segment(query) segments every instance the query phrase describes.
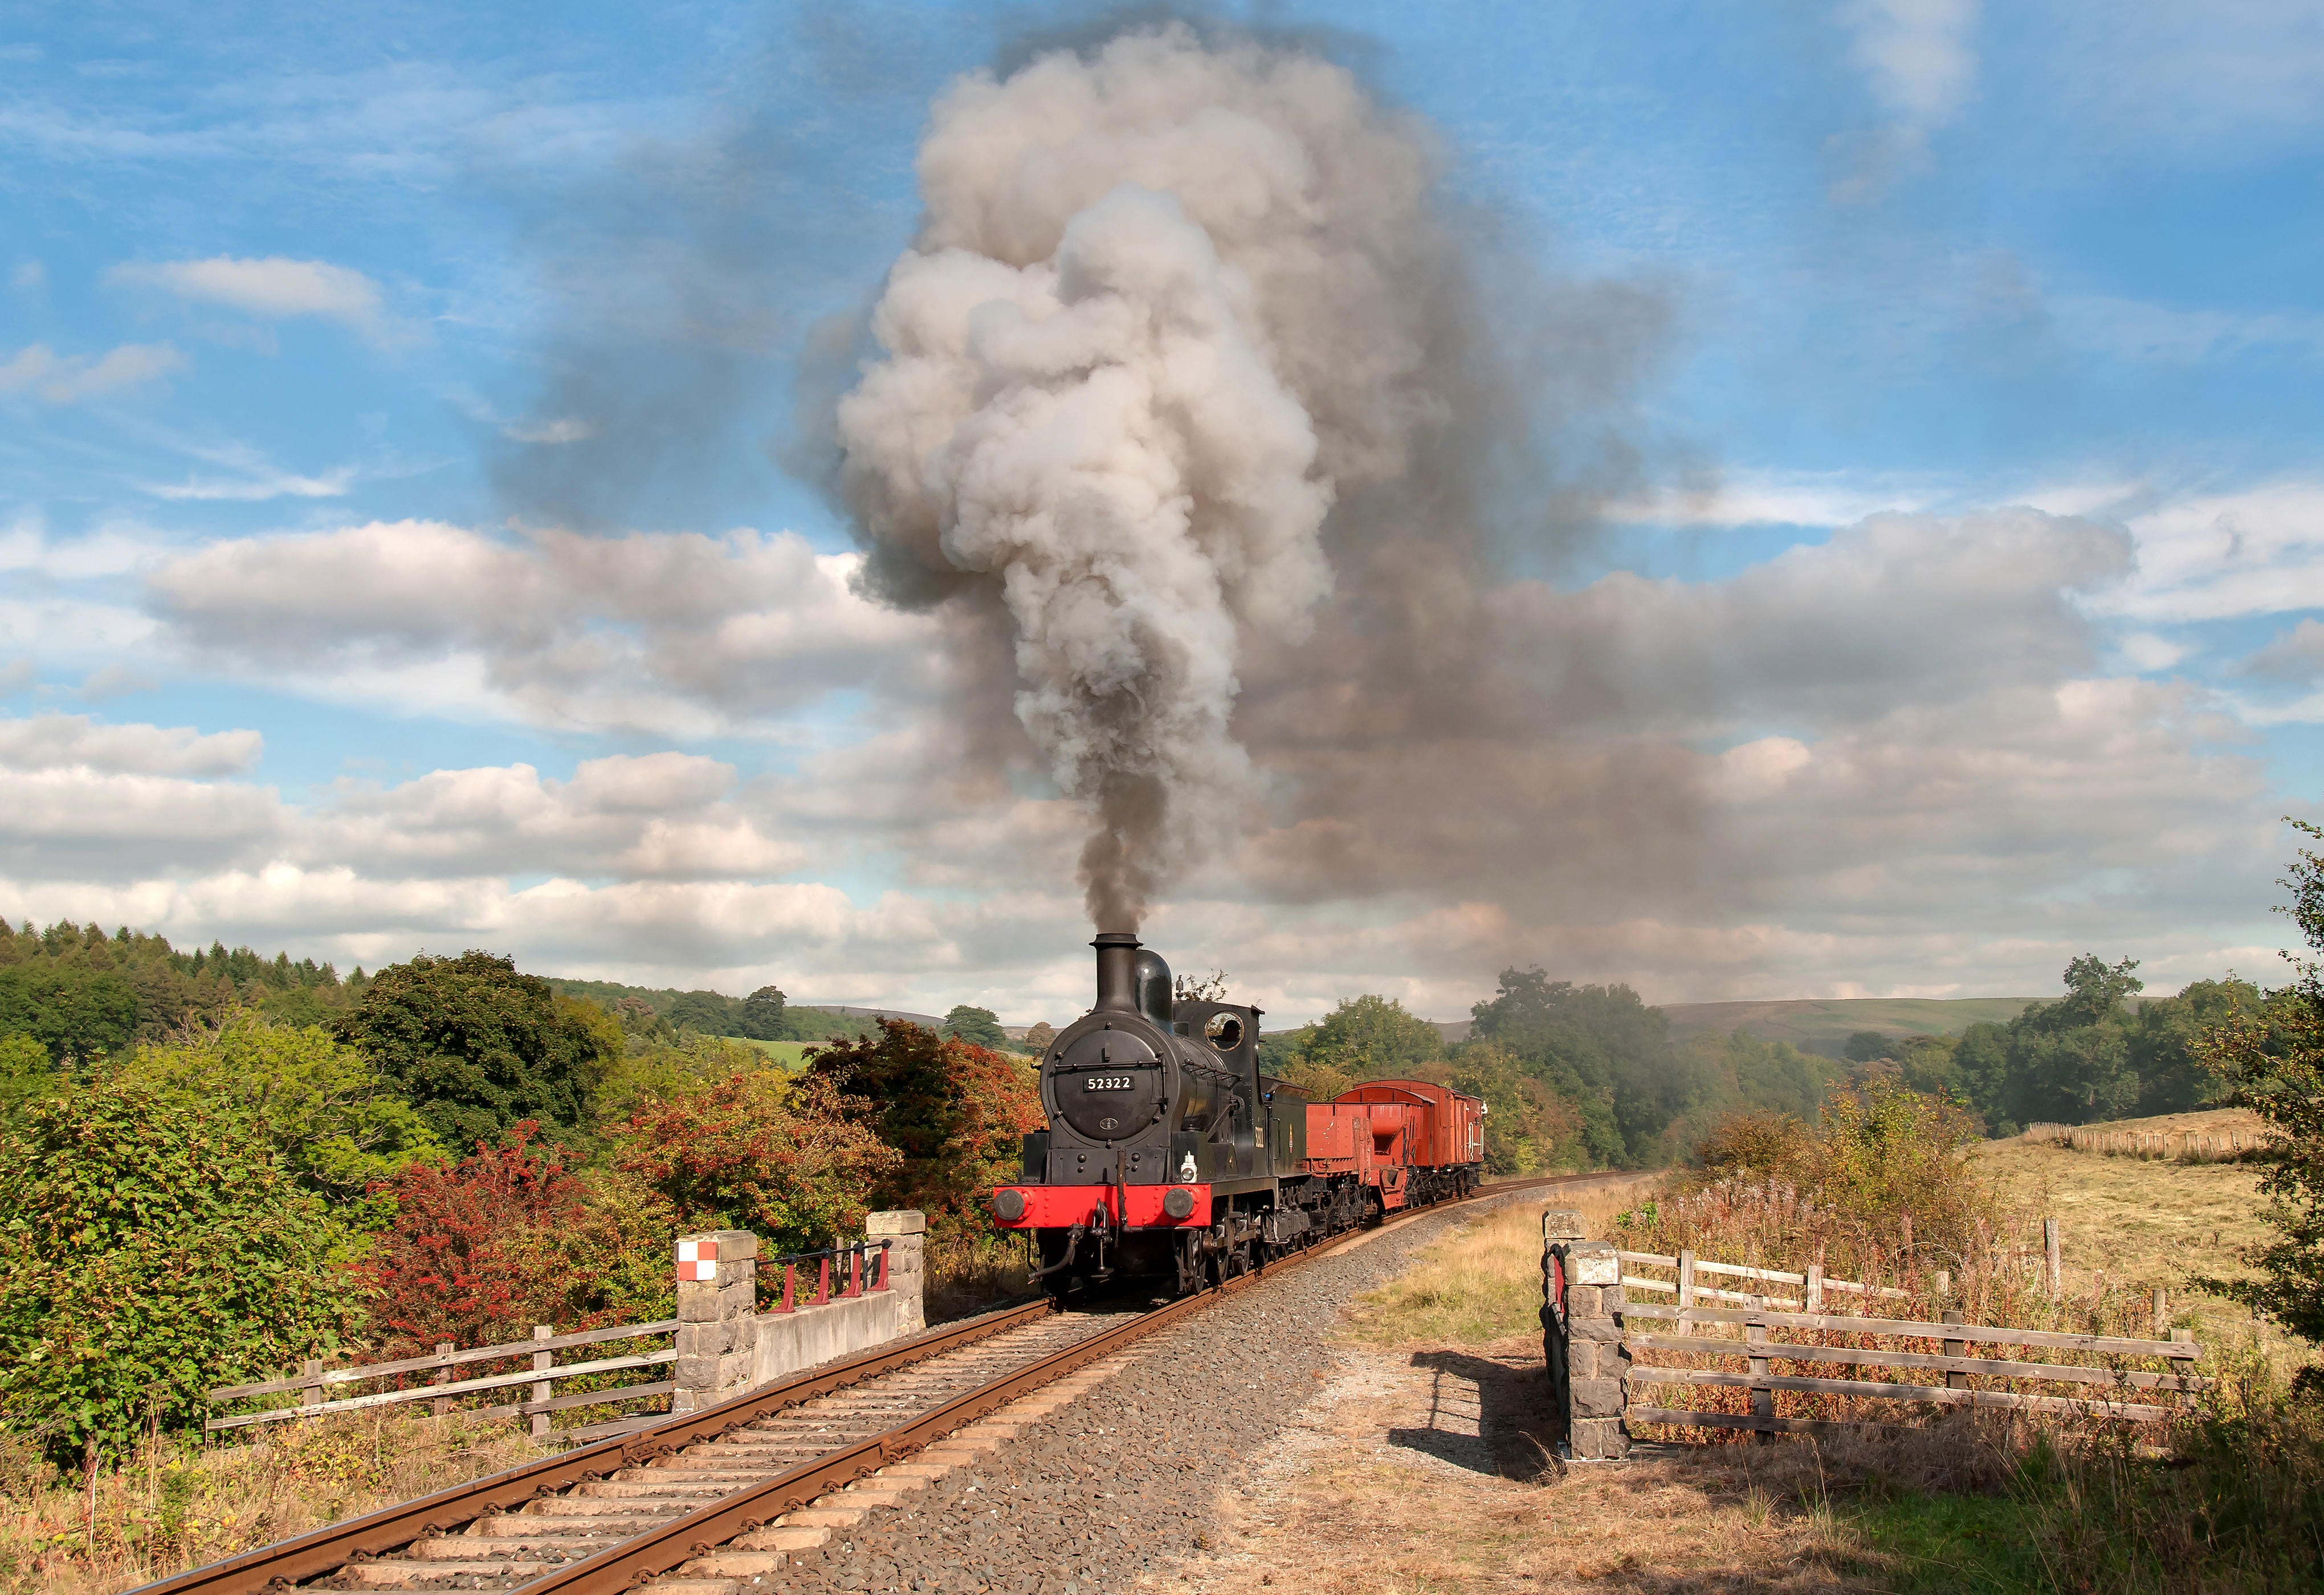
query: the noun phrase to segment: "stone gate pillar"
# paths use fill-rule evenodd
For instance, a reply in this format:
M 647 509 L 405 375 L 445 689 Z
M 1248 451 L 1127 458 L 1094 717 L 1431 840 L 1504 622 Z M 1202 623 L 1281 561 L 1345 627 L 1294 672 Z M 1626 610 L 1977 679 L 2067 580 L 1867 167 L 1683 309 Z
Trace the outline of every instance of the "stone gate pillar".
M 888 1254 L 889 1288 L 905 1298 L 899 1305 L 901 1334 L 917 1334 L 925 1330 L 925 1265 L 926 1218 L 920 1210 L 906 1210 L 870 1213 L 866 1222 L 867 1239 L 890 1241 Z
M 695 1412 L 718 1405 L 752 1387 L 757 1341 L 755 1235 L 748 1231 L 723 1230 L 678 1237 L 676 1247 L 678 1319 L 672 1414 Z
M 1568 1429 L 1572 1458 L 1580 1461 L 1619 1460 L 1628 1454 L 1629 1441 L 1623 1419 L 1628 1357 L 1620 1345 L 1620 1313 L 1626 1304 L 1618 1257 L 1612 1242 L 1575 1239 L 1566 1242 L 1566 1331 L 1569 1392 Z

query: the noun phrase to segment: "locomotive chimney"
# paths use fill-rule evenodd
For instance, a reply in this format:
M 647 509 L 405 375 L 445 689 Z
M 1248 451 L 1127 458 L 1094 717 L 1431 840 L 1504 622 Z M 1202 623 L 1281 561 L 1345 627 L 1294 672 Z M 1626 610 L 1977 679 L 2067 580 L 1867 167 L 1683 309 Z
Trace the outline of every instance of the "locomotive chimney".
M 1097 993 L 1095 1009 L 1138 1012 L 1135 987 L 1137 955 L 1141 943 L 1136 935 L 1117 932 L 1099 934 L 1091 944 L 1096 951 Z

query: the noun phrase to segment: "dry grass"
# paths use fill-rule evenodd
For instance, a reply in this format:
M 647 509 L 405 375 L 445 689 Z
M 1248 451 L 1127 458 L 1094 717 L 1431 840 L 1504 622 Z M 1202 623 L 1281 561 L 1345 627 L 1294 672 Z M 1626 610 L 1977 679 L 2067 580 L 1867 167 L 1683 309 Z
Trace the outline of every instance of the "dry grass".
M 1972 1155 L 2005 1209 L 2061 1219 L 2066 1297 L 2080 1301 L 2113 1286 L 2140 1293 L 2160 1284 L 2170 1294 L 2175 1324 L 2190 1328 L 2206 1346 L 2255 1349 L 2282 1373 L 2308 1360 L 2310 1350 L 2272 1324 L 2201 1288 L 2201 1277 L 2237 1278 L 2248 1275 L 2237 1251 L 2271 1237 L 2256 1187 L 2262 1170 L 2251 1164 L 2177 1163 L 2104 1156 L 2015 1139 L 1981 1144 Z M 2158 1119 L 2106 1127 L 2163 1127 Z
M 372 1413 L 276 1425 L 264 1439 L 180 1455 L 170 1452 L 97 1478 L 95 1493 L 34 1463 L 18 1442 L 0 1460 L 0 1592 L 110 1595 L 231 1553 L 504 1470 L 541 1454 L 513 1422 L 408 1416 L 379 1408 Z
M 1367 1294 L 1348 1312 L 1348 1331 L 1360 1339 L 1384 1344 L 1429 1343 L 1478 1345 L 1538 1328 L 1541 1302 L 1542 1215 L 1550 1209 L 1579 1210 L 1591 1236 L 1610 1235 L 1614 1216 L 1637 1201 L 1659 1176 L 1618 1176 L 1578 1191 L 1569 1188 L 1509 1203 L 1457 1227 L 1421 1253 L 1408 1272 L 1381 1289 Z

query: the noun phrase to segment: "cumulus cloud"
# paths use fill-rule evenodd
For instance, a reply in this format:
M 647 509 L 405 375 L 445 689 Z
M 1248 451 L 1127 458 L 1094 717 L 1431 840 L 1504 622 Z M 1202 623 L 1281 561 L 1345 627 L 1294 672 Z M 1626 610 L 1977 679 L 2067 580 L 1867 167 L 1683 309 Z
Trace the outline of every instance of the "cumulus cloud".
M 867 602 L 851 590 L 854 556 L 822 556 L 791 533 L 650 533 L 601 539 L 554 530 L 501 539 L 438 522 L 377 523 L 328 533 L 217 542 L 153 571 L 147 603 L 176 643 L 217 663 L 270 672 L 298 663 L 315 691 L 386 696 L 410 688 L 434 709 L 466 695 L 468 712 L 493 712 L 561 729 L 632 729 L 669 737 L 769 728 L 771 718 L 833 692 L 883 682 L 899 690 L 928 664 L 921 652 L 938 628 Z
M 160 380 L 187 366 L 187 359 L 170 345 L 124 344 L 100 356 L 60 356 L 48 345 L 33 343 L 0 364 L 0 394 L 30 394 L 51 404 L 69 404 L 120 394 Z
M 99 773 L 185 776 L 215 776 L 244 774 L 254 765 L 263 750 L 263 739 L 256 731 L 240 730 L 204 734 L 190 728 L 162 728 L 149 724 L 106 725 L 85 716 L 47 714 L 26 718 L 0 718 L 0 768 L 22 773 L 78 769 Z
M 309 316 L 337 321 L 376 341 L 390 329 L 379 284 L 361 271 L 322 261 L 282 257 L 243 258 L 223 255 L 206 259 L 121 264 L 107 274 L 107 280 L 117 284 L 153 287 L 187 301 L 217 305 L 270 320 Z

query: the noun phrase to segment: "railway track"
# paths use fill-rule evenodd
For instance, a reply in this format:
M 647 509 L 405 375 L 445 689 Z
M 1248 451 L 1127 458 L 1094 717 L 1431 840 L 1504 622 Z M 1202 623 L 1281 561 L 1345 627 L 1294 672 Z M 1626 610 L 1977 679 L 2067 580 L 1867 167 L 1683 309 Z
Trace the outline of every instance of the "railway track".
M 523 1590 L 526 1595 L 609 1595 L 649 1581 L 669 1595 L 727 1595 L 782 1567 L 786 1553 L 821 1544 L 831 1529 L 926 1483 L 968 1453 L 914 1464 L 913 1456 L 953 1435 L 989 1442 L 1009 1426 L 977 1437 L 978 1420 L 1105 1359 L 1228 1294 L 1382 1229 L 1347 1234 L 1205 1292 L 1145 1311 L 1060 1311 L 1046 1301 L 1001 1311 L 777 1382 L 734 1400 L 143 1585 L 134 1595 L 246 1595 L 299 1588 Z M 1592 1178 L 1585 1175 L 1510 1182 L 1481 1189 L 1471 1202 Z M 816 1507 L 817 1499 L 850 1488 L 848 1507 Z M 1462 1205 L 1447 1201 L 1389 1221 L 1393 1225 Z

